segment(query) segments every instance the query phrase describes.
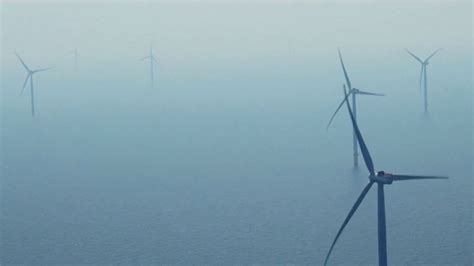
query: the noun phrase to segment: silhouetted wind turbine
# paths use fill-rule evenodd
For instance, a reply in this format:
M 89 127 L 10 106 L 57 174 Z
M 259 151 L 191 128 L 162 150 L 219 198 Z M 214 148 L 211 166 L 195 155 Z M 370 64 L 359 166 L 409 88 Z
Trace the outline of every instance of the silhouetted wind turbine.
M 422 60 L 407 49 L 405 49 L 408 54 L 409 54 L 416 60 L 421 64 L 420 76 L 419 80 L 419 84 L 420 92 L 422 88 L 422 84 L 423 82 L 424 92 L 423 90 L 424 98 L 424 111 L 427 112 L 428 110 L 428 106 L 427 77 L 427 66 L 429 63 L 429 59 L 430 59 L 437 53 L 442 49 L 439 49 L 436 50 L 429 56 L 423 61 Z
M 370 174 L 369 177 L 369 182 L 365 187 L 346 217 L 335 238 L 327 254 L 324 265 L 326 265 L 333 249 L 343 230 L 346 226 L 370 189 L 374 183 L 377 183 L 378 189 L 378 243 L 379 265 L 383 266 L 387 265 L 386 229 L 385 210 L 384 185 L 390 185 L 394 181 L 399 181 L 423 179 L 447 179 L 447 177 L 435 176 L 426 176 L 404 175 L 390 174 L 383 171 L 375 172 L 374 165 L 371 157 L 350 107 L 348 100 L 347 101 L 348 94 L 344 85 L 345 100 L 352 123 L 353 128 L 356 134 L 358 141 L 365 163 Z
M 352 103 L 353 113 L 356 120 L 357 120 L 356 95 L 382 96 L 386 96 L 384 94 L 374 93 L 362 91 L 358 89 L 352 87 L 351 83 L 344 64 L 341 54 L 340 49 L 338 49 L 338 52 L 340 61 L 345 78 L 347 87 L 349 88 L 349 93 L 346 97 L 346 98 L 352 95 Z M 357 140 L 355 132 L 353 132 L 353 146 L 354 166 L 358 166 L 358 155 Z M 344 98 L 339 105 L 336 110 L 331 117 L 329 123 L 328 121 L 327 129 L 328 129 L 336 115 L 345 102 L 345 98 Z
M 153 53 L 152 45 L 150 45 L 149 54 L 146 56 L 142 58 L 139 59 L 142 60 L 142 61 L 148 59 L 150 60 L 150 68 L 151 86 L 153 89 L 154 85 L 154 63 L 158 63 L 158 62 Z
M 31 70 L 25 63 L 19 55 L 15 52 L 16 55 L 19 60 L 28 73 L 23 85 L 21 93 L 22 95 L 27 84 L 28 80 L 30 80 L 30 85 L 31 105 L 31 109 L 32 115 L 34 118 L 35 114 L 34 94 L 33 76 L 35 73 L 47 70 L 52 68 L 46 68 L 34 70 Z

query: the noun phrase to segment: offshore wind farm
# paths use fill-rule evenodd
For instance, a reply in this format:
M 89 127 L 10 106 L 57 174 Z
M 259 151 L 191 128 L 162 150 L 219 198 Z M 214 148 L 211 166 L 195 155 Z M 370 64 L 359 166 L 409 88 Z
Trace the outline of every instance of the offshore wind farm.
M 472 3 L 468 1 L 430 3 L 425 1 L 369 3 L 362 1 L 295 1 L 160 2 L 12 2 L 2 2 L 2 41 L 0 195 L 0 265 L 124 264 L 129 265 L 276 265 L 472 265 L 472 165 L 473 161 L 472 144 Z

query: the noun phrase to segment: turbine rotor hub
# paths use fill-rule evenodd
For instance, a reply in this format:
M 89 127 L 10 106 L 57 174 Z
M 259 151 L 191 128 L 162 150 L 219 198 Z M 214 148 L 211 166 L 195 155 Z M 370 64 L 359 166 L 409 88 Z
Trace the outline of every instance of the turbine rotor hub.
M 372 181 L 377 183 L 388 184 L 392 184 L 393 180 L 390 178 L 392 175 L 392 174 L 384 172 L 385 171 L 380 171 L 375 175 L 370 175 L 369 178 Z

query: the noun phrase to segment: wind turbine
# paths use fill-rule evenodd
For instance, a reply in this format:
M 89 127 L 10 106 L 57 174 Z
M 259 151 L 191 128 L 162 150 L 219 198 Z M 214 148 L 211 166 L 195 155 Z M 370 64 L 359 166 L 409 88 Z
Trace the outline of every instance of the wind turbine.
M 31 109 L 32 115 L 34 118 L 35 114 L 34 93 L 34 90 L 33 75 L 36 73 L 50 69 L 52 68 L 44 68 L 40 69 L 32 70 L 28 67 L 19 55 L 15 52 L 16 55 L 19 60 L 28 73 L 24 82 L 21 93 L 22 95 L 27 84 L 28 80 L 30 80 L 30 85 L 31 105 Z
M 331 117 L 327 125 L 327 130 L 329 128 L 333 120 L 340 109 L 343 105 L 346 99 L 352 94 L 352 109 L 355 119 L 357 120 L 356 95 L 382 96 L 386 96 L 383 94 L 368 92 L 366 92 L 352 87 L 351 82 L 347 73 L 341 54 L 340 49 L 338 49 L 339 58 L 345 78 L 347 87 L 349 88 L 349 93 L 341 102 Z M 354 167 L 358 166 L 358 157 L 357 138 L 355 132 L 353 132 L 353 153 Z
M 398 175 L 396 174 L 392 174 L 381 171 L 375 173 L 373 161 L 360 131 L 347 99 L 348 95 L 345 85 L 344 86 L 345 101 L 352 123 L 353 128 L 356 134 L 358 141 L 365 163 L 370 174 L 369 177 L 369 182 L 365 187 L 346 217 L 335 238 L 327 254 L 324 265 L 327 265 L 328 260 L 335 245 L 342 232 L 374 183 L 377 183 L 378 191 L 378 246 L 379 266 L 387 266 L 386 226 L 385 213 L 384 185 L 390 185 L 394 181 L 399 181 L 423 179 L 446 179 L 449 177 L 435 176 Z
M 409 54 L 416 60 L 421 64 L 420 76 L 419 80 L 419 84 L 420 92 L 423 84 L 424 92 L 423 90 L 424 98 L 424 111 L 427 112 L 428 110 L 428 103 L 427 74 L 427 67 L 429 63 L 429 59 L 430 59 L 437 53 L 442 49 L 439 49 L 436 50 L 429 56 L 423 61 L 422 60 L 407 49 L 405 49 L 408 54 Z
M 153 50 L 152 45 L 150 45 L 149 54 L 146 56 L 142 58 L 139 59 L 142 60 L 142 61 L 148 59 L 150 60 L 150 68 L 151 86 L 153 89 L 154 85 L 154 63 L 158 63 L 158 62 L 153 53 Z
M 78 51 L 76 47 L 71 53 L 73 55 L 74 59 L 74 66 L 75 70 L 77 70 L 78 56 Z

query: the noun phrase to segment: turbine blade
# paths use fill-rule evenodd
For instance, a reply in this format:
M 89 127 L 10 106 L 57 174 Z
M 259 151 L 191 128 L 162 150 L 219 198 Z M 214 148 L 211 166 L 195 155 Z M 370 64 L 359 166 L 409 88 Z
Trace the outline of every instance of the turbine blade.
M 149 58 L 150 58 L 149 54 L 148 56 L 143 57 L 138 60 L 143 61 Z
M 152 58 L 155 63 L 158 63 L 157 57 L 156 59 L 154 56 Z
M 329 128 L 333 120 L 338 112 L 344 104 L 345 100 L 349 97 L 352 92 L 352 89 L 349 94 L 345 96 L 345 97 L 339 105 L 336 110 L 331 117 L 327 125 L 326 131 Z
M 28 74 L 25 80 L 21 91 L 21 95 L 23 95 L 25 87 L 26 87 L 27 82 L 29 79 L 31 75 L 32 74 Z
M 338 51 L 340 61 L 344 74 L 346 82 L 346 84 L 350 92 L 352 90 L 352 86 L 348 75 L 344 64 L 340 50 L 339 48 Z
M 366 95 L 377 96 L 385 96 L 385 94 L 376 93 L 361 91 L 362 90 L 358 90 L 357 89 L 356 94 Z
M 20 61 L 21 63 L 28 72 L 30 72 L 30 70 L 22 59 L 19 55 L 19 54 L 15 52 L 15 53 L 17 57 Z
M 374 165 L 371 157 L 358 126 L 353 115 L 349 102 L 346 96 L 345 100 L 350 116 L 354 130 L 356 134 L 358 141 L 364 160 L 365 164 L 366 164 L 367 168 L 371 175 L 375 175 Z M 347 97 L 347 94 L 345 86 L 344 87 L 344 93 Z
M 425 60 L 425 62 L 429 62 L 427 61 L 431 58 L 441 50 L 443 50 L 441 48 L 436 50 Z
M 406 175 L 392 175 L 388 177 L 395 181 L 415 180 L 422 179 L 448 179 L 448 177 L 444 176 L 424 176 Z
M 405 49 L 406 52 L 416 59 L 416 60 L 422 64 L 423 64 L 423 61 L 418 57 L 411 52 L 407 49 Z
M 324 265 L 326 265 L 328 261 L 334 247 L 336 243 L 342 232 L 360 205 L 363 200 L 370 189 L 374 182 L 370 181 L 363 190 L 362 192 L 349 212 L 343 223 L 340 228 L 334 240 L 333 241 L 331 246 L 328 252 L 325 260 Z
M 44 71 L 52 69 L 54 67 L 47 67 L 49 68 L 44 68 L 36 70 L 33 71 L 33 73 L 41 72 Z

